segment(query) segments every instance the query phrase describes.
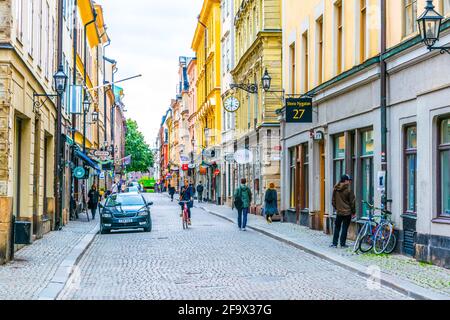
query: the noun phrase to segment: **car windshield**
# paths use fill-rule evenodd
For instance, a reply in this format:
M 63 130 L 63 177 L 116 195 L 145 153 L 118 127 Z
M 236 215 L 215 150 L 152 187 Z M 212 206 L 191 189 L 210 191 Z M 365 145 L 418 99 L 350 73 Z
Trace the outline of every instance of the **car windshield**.
M 116 194 L 118 195 L 114 195 L 109 198 L 106 204 L 107 207 L 126 206 L 145 206 L 145 203 L 141 195 L 130 195 Z

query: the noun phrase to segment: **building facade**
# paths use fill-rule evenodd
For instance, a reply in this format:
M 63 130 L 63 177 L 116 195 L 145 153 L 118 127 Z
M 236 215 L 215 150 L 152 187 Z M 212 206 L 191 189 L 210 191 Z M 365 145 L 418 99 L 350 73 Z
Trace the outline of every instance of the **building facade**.
M 233 82 L 233 77 L 231 73 L 235 65 L 235 49 L 234 51 L 235 41 L 234 14 L 234 0 L 223 0 L 221 3 L 221 44 L 222 48 L 221 77 L 221 83 L 222 101 L 225 101 L 232 93 L 231 85 Z M 222 177 L 222 194 L 223 204 L 232 205 L 232 199 L 236 184 L 236 167 L 233 156 L 235 151 L 234 149 L 235 135 L 235 113 L 229 112 L 222 108 L 222 143 L 221 147 L 222 153 L 222 163 L 221 167 Z
M 448 58 L 436 52 L 428 52 L 419 38 L 416 21 L 426 1 L 387 1 L 386 25 L 382 23 L 380 1 L 283 1 L 284 22 L 283 59 L 284 71 L 283 86 L 288 94 L 313 96 L 313 124 L 287 124 L 284 109 L 282 129 L 282 208 L 285 220 L 332 233 L 335 215 L 331 202 L 332 190 L 342 174 L 347 173 L 354 177 L 353 186 L 357 199 L 357 223 L 352 223 L 351 234 L 355 236 L 358 224 L 364 223 L 370 209 L 361 200 L 380 206 L 383 195 L 392 200 L 390 206 L 399 241 L 398 251 L 432 263 L 449 267 L 450 230 L 448 221 L 449 193 L 448 128 L 450 110 L 448 106 L 449 85 Z M 385 84 L 387 91 L 387 129 L 383 129 L 382 95 Z M 443 24 L 442 43 L 449 43 L 449 22 Z M 382 152 L 382 133 L 387 133 L 387 153 Z M 448 17 L 449 8 L 439 1 L 439 6 Z M 386 44 L 381 43 L 384 26 L 387 34 Z M 386 62 L 386 83 L 381 73 Z M 386 172 L 387 184 L 379 184 Z M 418 74 L 425 76 L 418 82 Z M 387 170 L 382 167 L 386 160 Z M 384 44 L 388 50 L 382 52 Z
M 92 99 L 86 123 L 86 144 L 88 149 L 95 150 L 101 149 L 102 141 L 108 141 L 106 127 L 108 119 L 99 107 L 103 102 L 101 80 L 106 71 L 101 62 L 103 55 L 102 47 L 108 39 L 105 31 L 102 7 L 90 0 L 66 1 L 49 0 L 45 1 L 7 0 L 0 3 L 0 16 L 2 23 L 0 35 L 0 237 L 0 264 L 10 260 L 19 245 L 14 245 L 12 235 L 14 221 L 26 221 L 31 223 L 32 234 L 30 241 L 41 238 L 44 233 L 65 226 L 71 217 L 71 196 L 83 190 L 72 177 L 72 169 L 76 166 L 85 164 L 86 154 L 82 156 L 74 150 L 82 150 L 84 129 L 81 115 L 73 115 L 75 109 L 82 104 L 82 99 L 72 93 L 71 86 L 86 84 Z M 53 77 L 57 70 L 58 28 L 62 23 L 62 67 L 68 78 L 68 87 L 62 98 L 62 148 L 63 160 L 55 155 L 57 113 Z M 61 212 L 56 212 L 55 188 L 60 182 L 57 176 L 57 160 L 63 163 Z M 87 185 L 98 181 L 99 170 L 92 170 Z M 94 20 L 86 30 L 87 46 L 84 45 L 84 27 L 89 20 Z M 91 117 L 95 110 L 102 120 L 97 121 Z M 58 9 L 62 9 L 62 21 L 58 21 Z M 122 146 L 125 140 L 121 137 Z M 102 169 L 94 163 L 96 168 Z
M 231 72 L 235 84 L 243 85 L 248 84 L 257 84 L 257 93 L 252 93 L 239 89 L 234 89 L 234 95 L 239 101 L 241 106 L 235 113 L 235 131 L 234 152 L 239 151 L 250 152 L 249 158 L 254 160 L 236 164 L 237 169 L 234 177 L 234 185 L 238 185 L 240 178 L 246 178 L 249 186 L 254 192 L 254 196 L 251 211 L 260 214 L 263 203 L 264 192 L 273 181 L 278 189 L 280 185 L 280 158 L 278 148 L 280 144 L 280 126 L 276 112 L 282 105 L 282 81 L 282 3 L 278 0 L 254 1 L 234 0 L 235 64 Z M 272 78 L 272 92 L 265 92 L 260 85 L 266 69 Z
M 0 204 L 0 264 L 9 260 L 14 249 L 11 234 L 13 219 L 31 222 L 34 238 L 39 238 L 51 229 L 55 222 L 54 209 L 54 192 L 55 130 L 56 112 L 55 101 L 35 98 L 33 94 L 53 94 L 52 83 L 55 70 L 56 16 L 57 10 L 56 1 L 38 2 L 10 0 L 0 2 L 0 14 L 2 18 L 2 30 L 0 34 Z

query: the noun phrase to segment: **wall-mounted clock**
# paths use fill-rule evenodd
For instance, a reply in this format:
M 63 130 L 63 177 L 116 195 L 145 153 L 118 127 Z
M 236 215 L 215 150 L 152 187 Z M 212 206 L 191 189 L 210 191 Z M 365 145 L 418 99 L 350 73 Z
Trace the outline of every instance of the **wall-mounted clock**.
M 227 98 L 226 99 L 224 102 L 224 107 L 226 111 L 231 112 L 235 112 L 239 109 L 240 105 L 240 104 L 239 100 L 235 97 L 233 96 L 231 96 Z

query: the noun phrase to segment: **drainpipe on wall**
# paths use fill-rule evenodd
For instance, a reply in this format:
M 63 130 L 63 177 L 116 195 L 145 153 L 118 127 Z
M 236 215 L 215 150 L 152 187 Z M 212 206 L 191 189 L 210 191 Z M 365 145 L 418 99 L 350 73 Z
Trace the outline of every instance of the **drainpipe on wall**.
M 388 176 L 387 153 L 387 134 L 388 130 L 387 125 L 387 68 L 383 56 L 386 52 L 387 43 L 386 38 L 386 0 L 381 0 L 381 46 L 380 69 L 380 89 L 381 87 L 380 95 L 381 113 L 381 168 L 386 174 L 384 183 L 385 189 L 383 193 L 381 198 L 382 208 L 386 208 L 387 203 L 388 187 Z

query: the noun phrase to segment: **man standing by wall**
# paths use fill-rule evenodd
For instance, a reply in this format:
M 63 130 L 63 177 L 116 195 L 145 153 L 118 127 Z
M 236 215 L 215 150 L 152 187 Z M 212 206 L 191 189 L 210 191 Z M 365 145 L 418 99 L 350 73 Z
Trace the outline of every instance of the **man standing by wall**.
M 336 211 L 337 215 L 335 223 L 335 229 L 333 239 L 333 243 L 331 247 L 337 248 L 338 240 L 342 225 L 342 231 L 340 239 L 340 244 L 342 248 L 346 248 L 347 233 L 352 217 L 356 213 L 355 204 L 355 196 L 353 192 L 350 187 L 352 179 L 350 176 L 345 174 L 341 178 L 340 182 L 335 187 L 333 192 L 332 203 L 333 206 Z

